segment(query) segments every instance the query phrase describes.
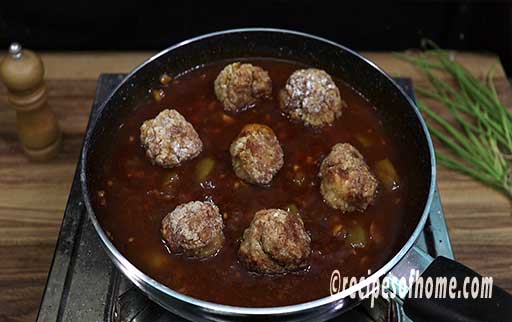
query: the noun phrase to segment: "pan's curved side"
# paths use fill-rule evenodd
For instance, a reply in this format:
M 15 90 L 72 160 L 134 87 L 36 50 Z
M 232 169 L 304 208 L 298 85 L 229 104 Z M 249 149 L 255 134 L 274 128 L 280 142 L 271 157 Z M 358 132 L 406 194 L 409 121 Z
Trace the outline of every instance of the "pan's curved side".
M 176 314 L 195 320 L 233 321 L 242 318 L 269 320 L 269 316 L 295 321 L 315 320 L 320 321 L 329 319 L 358 303 L 358 299 L 351 299 L 349 295 L 370 285 L 393 268 L 411 247 L 421 232 L 426 221 L 433 196 L 435 181 L 435 161 L 432 143 L 425 124 L 415 104 L 389 76 L 371 62 L 354 52 L 340 45 L 318 37 L 291 31 L 271 29 L 241 29 L 215 33 L 195 38 L 171 47 L 156 55 L 130 73 L 113 92 L 101 107 L 97 117 L 86 134 L 80 162 L 81 166 L 80 178 L 84 200 L 89 216 L 107 253 L 124 274 L 155 301 Z M 402 148 L 401 155 L 410 167 L 409 174 L 413 188 L 417 193 L 406 201 L 412 215 L 404 221 L 402 230 L 407 232 L 403 239 L 403 245 L 389 262 L 363 282 L 332 296 L 301 304 L 282 307 L 264 308 L 247 308 L 222 305 L 199 300 L 179 293 L 157 282 L 136 268 L 114 246 L 104 232 L 94 213 L 90 192 L 95 180 L 93 173 L 101 165 L 102 141 L 107 141 L 138 101 L 148 96 L 148 90 L 158 83 L 160 74 L 164 71 L 174 75 L 209 62 L 242 57 L 267 57 L 294 60 L 323 69 L 352 85 L 355 89 L 364 94 L 378 110 L 383 122 L 390 125 L 392 135 Z

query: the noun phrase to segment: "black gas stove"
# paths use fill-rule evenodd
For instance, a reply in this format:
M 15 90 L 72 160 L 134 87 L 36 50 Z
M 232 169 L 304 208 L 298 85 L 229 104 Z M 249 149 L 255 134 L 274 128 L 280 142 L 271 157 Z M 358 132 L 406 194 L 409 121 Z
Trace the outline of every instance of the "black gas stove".
M 52 265 L 37 320 L 39 322 L 54 322 L 58 321 L 87 322 L 101 321 L 110 322 L 176 322 L 185 320 L 170 313 L 145 297 L 112 263 L 103 249 L 92 224 L 87 215 L 82 199 L 78 174 L 78 170 L 73 181 Z M 423 232 L 416 244 L 434 257 L 440 255 L 453 258 L 452 250 L 440 198 L 436 189 L 428 221 Z M 364 302 L 355 308 L 332 322 L 410 321 L 403 313 L 399 305 L 380 298 L 372 309 L 369 304 Z M 101 103 L 123 78 L 125 75 L 100 75 L 90 119 L 94 119 Z M 410 79 L 397 79 L 397 81 L 411 97 L 415 97 Z

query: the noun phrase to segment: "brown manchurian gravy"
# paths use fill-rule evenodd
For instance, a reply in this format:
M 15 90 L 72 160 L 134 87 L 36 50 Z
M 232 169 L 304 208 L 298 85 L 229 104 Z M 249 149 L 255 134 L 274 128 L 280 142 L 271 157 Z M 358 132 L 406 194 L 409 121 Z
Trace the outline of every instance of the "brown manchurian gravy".
M 135 109 L 113 139 L 110 158 L 105 164 L 104 182 L 99 184 L 94 200 L 99 220 L 116 247 L 138 268 L 156 280 L 179 292 L 201 299 L 222 304 L 253 307 L 265 307 L 295 304 L 329 296 L 329 283 L 332 271 L 337 268 L 343 276 L 366 276 L 369 269 L 375 271 L 390 259 L 399 247 L 396 237 L 405 213 L 403 202 L 406 182 L 401 182 L 392 189 L 385 188 L 381 180 L 376 201 L 363 213 L 341 213 L 328 207 L 323 201 L 319 189 L 318 171 L 320 163 L 335 143 L 349 142 L 361 152 L 374 173 L 379 177 L 375 165 L 379 160 L 390 159 L 399 175 L 403 172 L 394 147 L 377 116 L 376 110 L 365 99 L 344 83 L 336 82 L 347 105 L 341 117 L 331 126 L 317 131 L 289 121 L 279 110 L 277 94 L 293 71 L 305 67 L 292 62 L 263 59 L 250 59 L 251 63 L 261 66 L 268 71 L 273 82 L 273 99 L 258 102 L 254 108 L 227 116 L 214 94 L 213 83 L 220 70 L 230 62 L 215 63 L 193 70 L 175 79 L 164 88 L 164 96 L 161 101 L 142 104 Z M 256 211 L 265 208 L 288 208 L 291 204 L 296 206 L 312 239 L 312 253 L 308 270 L 280 276 L 263 276 L 248 272 L 237 260 L 237 252 L 241 236 Z M 163 217 L 178 205 L 195 200 L 212 200 L 217 204 L 224 218 L 226 240 L 222 249 L 215 257 L 200 260 L 169 254 L 160 237 L 160 223 Z M 165 108 L 175 108 L 194 126 L 204 144 L 203 152 L 197 157 L 171 170 L 152 165 L 140 145 L 139 128 L 143 121 L 154 117 Z M 271 126 L 283 147 L 285 163 L 268 188 L 245 184 L 236 177 L 232 169 L 229 147 L 244 125 L 250 123 L 260 123 Z M 205 158 L 215 159 L 214 168 L 203 182 L 198 182 L 197 165 Z

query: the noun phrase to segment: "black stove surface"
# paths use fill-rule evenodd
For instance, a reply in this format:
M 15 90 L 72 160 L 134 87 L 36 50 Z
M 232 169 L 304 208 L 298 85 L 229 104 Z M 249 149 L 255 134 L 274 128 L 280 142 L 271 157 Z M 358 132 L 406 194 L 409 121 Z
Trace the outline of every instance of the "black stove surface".
M 113 264 L 103 249 L 94 228 L 87 215 L 82 199 L 77 170 L 73 181 L 52 265 L 37 320 L 39 322 L 69 321 L 78 322 L 104 321 L 109 322 L 176 322 L 185 320 L 170 313 L 145 297 Z M 453 254 L 440 199 L 436 189 L 429 219 L 423 233 L 418 240 L 417 245 L 426 250 L 434 257 L 440 255 L 453 258 Z M 410 321 L 397 304 L 380 299 L 373 309 L 365 302 L 333 321 L 339 322 L 346 321 L 356 322 L 371 321 Z M 90 119 L 94 119 L 102 102 L 124 77 L 124 75 L 108 74 L 100 76 Z M 414 98 L 411 79 L 396 79 L 408 94 Z

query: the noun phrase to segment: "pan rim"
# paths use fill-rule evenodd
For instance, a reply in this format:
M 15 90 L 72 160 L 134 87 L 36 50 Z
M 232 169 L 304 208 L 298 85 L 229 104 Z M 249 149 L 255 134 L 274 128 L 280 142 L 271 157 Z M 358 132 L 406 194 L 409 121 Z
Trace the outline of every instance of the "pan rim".
M 394 80 L 376 64 L 360 54 L 342 45 L 324 38 L 293 30 L 270 28 L 241 28 L 214 32 L 202 35 L 185 40 L 167 48 L 151 57 L 131 71 L 108 96 L 101 105 L 85 136 L 80 159 L 80 183 L 85 206 L 89 217 L 109 256 L 113 257 L 115 263 L 121 266 L 123 273 L 139 287 L 147 291 L 144 286 L 140 285 L 142 281 L 159 292 L 189 304 L 201 307 L 217 314 L 258 316 L 263 315 L 285 315 L 297 313 L 330 304 L 348 298 L 352 294 L 371 285 L 384 276 L 403 258 L 413 245 L 423 230 L 429 214 L 436 183 L 436 163 L 434 149 L 431 137 L 425 122 L 414 102 Z M 303 303 L 291 305 L 274 307 L 242 307 L 220 304 L 194 298 L 175 291 L 151 278 L 136 267 L 114 246 L 97 220 L 94 210 L 91 204 L 86 171 L 90 140 L 98 120 L 117 91 L 140 70 L 160 57 L 176 49 L 207 38 L 228 34 L 262 32 L 291 34 L 323 42 L 346 51 L 367 63 L 377 72 L 383 75 L 399 92 L 414 111 L 426 138 L 430 157 L 431 170 L 430 175 L 430 186 L 423 212 L 414 231 L 399 251 L 384 265 L 368 277 L 364 281 L 338 293 L 318 299 Z M 345 303 L 340 303 L 339 309 L 343 308 Z

